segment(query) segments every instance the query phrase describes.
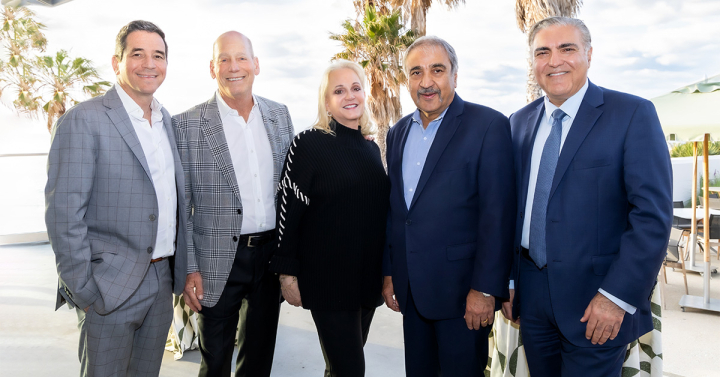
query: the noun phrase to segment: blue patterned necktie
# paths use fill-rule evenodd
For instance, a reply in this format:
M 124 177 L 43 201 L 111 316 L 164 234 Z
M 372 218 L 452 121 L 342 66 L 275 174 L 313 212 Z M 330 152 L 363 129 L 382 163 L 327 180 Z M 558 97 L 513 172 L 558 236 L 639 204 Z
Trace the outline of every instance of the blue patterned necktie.
M 542 153 L 536 181 L 530 226 L 529 252 L 531 257 L 538 267 L 542 268 L 547 264 L 546 245 L 546 219 L 549 196 L 559 156 L 560 150 L 562 131 L 562 121 L 566 114 L 561 109 L 556 109 L 552 114 L 553 121 L 551 131 L 545 143 Z

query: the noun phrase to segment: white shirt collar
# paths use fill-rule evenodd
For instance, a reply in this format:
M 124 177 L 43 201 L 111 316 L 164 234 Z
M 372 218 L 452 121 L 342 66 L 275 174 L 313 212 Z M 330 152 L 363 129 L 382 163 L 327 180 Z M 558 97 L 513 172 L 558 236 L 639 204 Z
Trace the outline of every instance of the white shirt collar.
M 579 91 L 569 98 L 559 107 L 558 107 L 551 103 L 547 96 L 544 97 L 545 116 L 551 125 L 552 123 L 551 115 L 552 116 L 553 111 L 559 108 L 568 115 L 569 119 L 574 119 L 578 111 L 583 99 L 586 92 L 589 86 L 589 81 L 587 78 L 586 81 Z
M 219 92 L 220 91 L 216 91 L 216 101 L 218 104 L 218 108 L 221 118 L 229 115 L 232 116 L 239 116 L 238 112 L 230 107 L 224 100 Z M 258 101 L 255 95 L 252 95 L 253 101 L 253 108 L 251 109 L 251 113 L 258 108 Z
M 115 88 L 122 102 L 125 109 L 129 116 L 134 118 L 140 120 L 144 119 L 144 112 L 142 108 L 126 93 L 120 85 L 116 83 Z M 151 107 L 153 122 L 155 122 L 156 115 L 162 116 L 161 111 L 162 106 L 157 99 L 153 97 L 153 101 L 151 103 Z

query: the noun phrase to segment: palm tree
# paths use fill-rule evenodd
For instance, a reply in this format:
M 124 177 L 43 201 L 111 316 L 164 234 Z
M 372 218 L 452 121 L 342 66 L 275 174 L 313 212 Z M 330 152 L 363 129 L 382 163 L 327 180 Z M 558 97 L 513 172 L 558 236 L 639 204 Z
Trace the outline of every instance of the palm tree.
M 377 141 L 385 162 L 385 148 L 386 136 L 390 126 L 401 118 L 402 112 L 400 101 L 400 87 L 408 81 L 401 65 L 400 55 L 415 39 L 415 34 L 410 30 L 405 30 L 400 18 L 400 10 L 388 11 L 384 14 L 377 13 L 374 6 L 366 6 L 362 22 L 354 22 L 347 19 L 343 24 L 345 31 L 341 34 L 331 34 L 330 39 L 341 42 L 344 50 L 333 57 L 333 59 L 344 59 L 357 62 L 364 68 L 369 81 L 370 92 L 367 100 L 369 112 L 378 126 L 378 134 Z
M 380 8 L 391 9 L 402 9 L 403 19 L 410 20 L 410 29 L 414 31 L 415 35 L 418 37 L 426 35 L 426 17 L 428 9 L 432 6 L 433 0 L 355 0 L 355 6 L 359 13 L 363 12 L 367 5 L 376 5 Z M 465 3 L 465 0 L 437 0 L 438 3 L 444 4 L 450 9 Z M 379 13 L 383 13 L 383 9 L 378 9 Z
M 516 0 L 516 14 L 518 26 L 523 33 L 527 33 L 534 24 L 545 18 L 555 16 L 575 17 L 582 5 L 582 0 Z M 528 62 L 527 101 L 529 103 L 542 96 L 542 91 L 535 79 L 532 67 L 532 55 L 528 46 Z
M 81 87 L 81 91 L 92 97 L 102 94 L 112 84 L 107 81 L 101 81 L 97 71 L 90 60 L 80 57 L 72 59 L 65 50 L 60 50 L 53 56 L 40 56 L 36 58 L 35 66 L 38 72 L 38 89 L 44 92 L 44 97 L 49 98 L 42 108 L 48 120 L 47 126 L 49 131 L 57 119 L 65 113 L 69 105 L 76 105 L 79 101 L 72 97 L 71 92 L 80 91 L 79 85 L 86 84 Z
M 35 86 L 36 80 L 33 76 L 33 62 L 31 58 L 34 52 L 44 52 L 47 42 L 42 30 L 46 26 L 34 20 L 34 13 L 26 8 L 4 7 L 1 14 L 0 43 L 8 61 L 3 61 L 0 56 L 0 97 L 5 90 L 10 89 L 16 94 L 12 105 L 18 112 L 32 114 L 38 110 Z

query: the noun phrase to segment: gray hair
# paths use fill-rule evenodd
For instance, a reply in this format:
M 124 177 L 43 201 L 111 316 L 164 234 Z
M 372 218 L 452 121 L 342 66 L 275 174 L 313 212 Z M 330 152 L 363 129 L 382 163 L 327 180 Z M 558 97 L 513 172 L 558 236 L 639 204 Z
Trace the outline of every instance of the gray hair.
M 125 50 L 127 47 L 127 38 L 129 34 L 135 31 L 144 31 L 158 34 L 164 42 L 166 59 L 167 59 L 167 54 L 168 48 L 164 32 L 157 26 L 151 22 L 140 20 L 135 20 L 122 27 L 116 38 L 115 55 L 118 61 L 122 61 Z
M 457 73 L 458 69 L 458 62 L 457 55 L 453 47 L 447 41 L 435 36 L 424 36 L 417 39 L 407 48 L 403 61 L 403 66 L 406 74 L 409 74 L 407 64 L 407 59 L 411 52 L 416 48 L 426 46 L 442 47 L 446 52 L 450 61 L 451 67 L 451 74 L 453 75 Z
M 543 19 L 532 26 L 528 33 L 528 44 L 531 49 L 535 38 L 538 32 L 552 26 L 571 26 L 576 28 L 581 33 L 582 41 L 586 54 L 591 47 L 591 37 L 590 32 L 586 25 L 579 19 L 567 17 L 554 16 Z

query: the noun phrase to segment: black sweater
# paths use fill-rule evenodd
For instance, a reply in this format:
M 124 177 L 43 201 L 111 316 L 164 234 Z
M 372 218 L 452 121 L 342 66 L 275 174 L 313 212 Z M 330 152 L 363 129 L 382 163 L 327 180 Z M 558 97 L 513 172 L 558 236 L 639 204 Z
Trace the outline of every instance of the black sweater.
M 303 307 L 312 310 L 356 310 L 362 307 L 373 308 L 381 304 L 382 275 L 381 268 L 389 201 L 390 184 L 382 164 L 378 146 L 373 142 L 365 140 L 360 131 L 351 129 L 333 122 L 334 135 L 311 129 L 302 132 L 295 137 L 287 155 L 281 177 L 277 210 L 278 249 L 271 260 L 270 271 L 297 276 Z

